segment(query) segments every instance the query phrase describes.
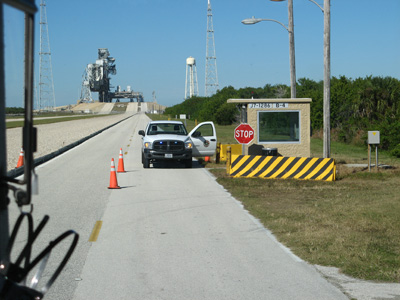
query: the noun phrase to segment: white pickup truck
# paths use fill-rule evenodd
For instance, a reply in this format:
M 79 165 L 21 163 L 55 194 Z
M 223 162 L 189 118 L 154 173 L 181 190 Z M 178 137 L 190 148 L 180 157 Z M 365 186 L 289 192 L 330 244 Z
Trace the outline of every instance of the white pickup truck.
M 204 122 L 197 125 L 188 135 L 185 125 L 180 121 L 150 121 L 147 125 L 145 130 L 140 130 L 138 135 L 142 135 L 142 163 L 144 168 L 149 168 L 151 163 L 161 160 L 176 161 L 184 162 L 186 168 L 192 168 L 192 157 L 201 157 L 214 155 L 217 144 L 217 140 L 215 128 L 213 122 Z

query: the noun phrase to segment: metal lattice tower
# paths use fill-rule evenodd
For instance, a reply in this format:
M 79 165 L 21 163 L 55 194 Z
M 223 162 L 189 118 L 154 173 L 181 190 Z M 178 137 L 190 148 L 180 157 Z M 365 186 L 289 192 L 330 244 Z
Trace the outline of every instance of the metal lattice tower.
M 53 78 L 51 59 L 51 55 L 49 37 L 47 20 L 46 7 L 45 0 L 41 0 L 40 5 L 40 50 L 39 55 L 40 59 L 39 66 L 39 94 L 38 105 L 37 110 L 42 111 L 52 111 L 55 107 L 55 98 Z
M 206 56 L 205 89 L 205 96 L 208 97 L 213 95 L 217 90 L 219 85 L 218 82 L 217 68 L 216 57 L 215 45 L 213 25 L 211 4 L 209 0 L 208 0 L 207 19 L 207 35 Z
M 92 71 L 90 67 L 92 65 L 88 65 L 85 69 L 82 78 L 81 95 L 79 101 L 82 102 L 94 102 L 94 100 L 93 100 L 90 88 L 90 84 L 92 72 L 90 71 Z

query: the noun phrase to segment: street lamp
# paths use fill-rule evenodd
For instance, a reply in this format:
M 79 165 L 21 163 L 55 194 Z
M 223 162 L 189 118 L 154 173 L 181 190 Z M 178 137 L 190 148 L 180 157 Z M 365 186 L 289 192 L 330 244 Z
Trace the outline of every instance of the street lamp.
M 282 23 L 276 20 L 272 19 L 268 19 L 256 18 L 254 16 L 251 18 L 245 19 L 241 22 L 245 25 L 252 25 L 258 23 L 262 21 L 270 21 L 275 22 L 279 24 L 287 30 L 289 34 L 290 58 L 290 71 L 291 91 L 291 98 L 296 98 L 296 83 L 295 62 L 294 37 L 293 26 L 293 22 L 289 22 L 289 27 L 287 27 Z
M 268 19 L 256 18 L 253 16 L 254 17 L 247 19 L 245 19 L 241 22 L 245 25 L 252 25 L 258 23 L 262 21 L 272 21 L 277 23 L 284 27 L 289 33 L 289 31 L 288 27 L 287 27 L 282 23 L 276 20 L 272 19 Z
M 324 7 L 322 8 L 317 2 L 313 0 L 308 0 L 318 6 L 324 14 L 324 82 L 323 105 L 323 158 L 330 158 L 330 73 L 331 75 L 330 68 L 330 0 L 324 0 Z M 293 21 L 293 0 L 288 0 L 289 22 Z M 270 0 L 276 2 L 281 2 L 286 0 Z

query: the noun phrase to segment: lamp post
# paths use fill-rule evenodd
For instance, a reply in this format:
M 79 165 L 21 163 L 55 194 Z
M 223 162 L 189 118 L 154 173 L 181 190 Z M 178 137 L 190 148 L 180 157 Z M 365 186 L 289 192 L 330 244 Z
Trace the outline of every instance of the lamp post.
M 258 23 L 262 21 L 272 21 L 277 23 L 284 27 L 288 32 L 289 34 L 289 46 L 290 66 L 290 70 L 291 92 L 291 98 L 296 98 L 296 82 L 295 59 L 295 48 L 294 41 L 293 18 L 293 9 L 292 4 L 289 10 L 289 24 L 287 28 L 285 25 L 278 21 L 273 19 L 266 19 L 254 18 L 254 17 L 247 19 L 245 19 L 241 22 L 246 25 L 250 25 Z M 293 0 L 289 0 L 289 3 L 292 3 Z
M 323 104 L 323 158 L 330 158 L 330 73 L 331 75 L 330 68 L 330 0 L 324 0 L 324 7 L 322 8 L 317 2 L 313 0 L 308 0 L 318 6 L 324 14 L 324 81 Z M 289 22 L 293 22 L 293 0 L 288 0 Z M 276 2 L 281 2 L 286 0 L 270 0 Z

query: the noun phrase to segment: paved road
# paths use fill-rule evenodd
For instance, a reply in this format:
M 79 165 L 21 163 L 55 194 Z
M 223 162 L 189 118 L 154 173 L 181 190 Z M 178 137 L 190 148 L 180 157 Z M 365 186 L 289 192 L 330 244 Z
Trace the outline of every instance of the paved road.
M 68 228 L 79 232 L 81 236 L 79 245 L 66 269 L 48 294 L 46 299 L 72 299 L 76 300 L 105 299 L 231 299 L 349 299 L 329 283 L 311 266 L 297 258 L 282 246 L 223 189 L 205 169 L 199 168 L 194 160 L 192 169 L 164 167 L 143 170 L 140 159 L 140 137 L 137 133 L 149 120 L 143 115 L 137 115 L 106 131 L 61 156 L 38 168 L 40 183 L 40 195 L 34 197 L 35 209 L 33 214 L 37 224 L 44 214 L 50 214 L 51 220 L 38 243 L 46 243 Z M 111 157 L 118 160 L 119 147 L 123 148 L 126 173 L 117 175 L 121 190 L 108 190 Z M 88 242 L 89 237 L 96 221 L 103 221 L 97 242 Z M 15 219 L 16 209 L 10 209 L 11 219 Z M 55 254 L 52 258 L 55 262 L 60 257 Z

